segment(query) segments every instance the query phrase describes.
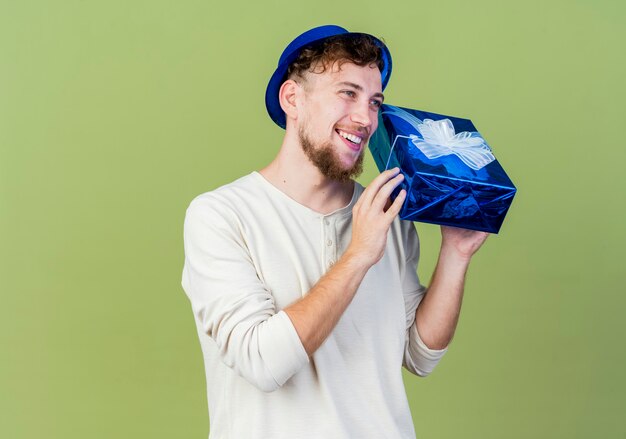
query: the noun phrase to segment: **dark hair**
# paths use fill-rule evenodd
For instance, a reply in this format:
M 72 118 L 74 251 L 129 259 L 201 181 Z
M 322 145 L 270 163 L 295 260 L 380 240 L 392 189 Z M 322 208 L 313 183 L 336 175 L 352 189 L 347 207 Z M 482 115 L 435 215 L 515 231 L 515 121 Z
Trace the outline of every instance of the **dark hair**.
M 384 67 L 383 52 L 374 38 L 366 34 L 350 34 L 333 36 L 323 40 L 322 42 L 314 43 L 302 49 L 298 57 L 288 68 L 286 77 L 290 78 L 294 76 L 303 77 L 302 72 L 309 71 L 315 73 L 322 73 L 336 62 L 339 62 L 339 68 L 346 62 L 354 63 L 359 66 L 376 65 L 381 73 Z

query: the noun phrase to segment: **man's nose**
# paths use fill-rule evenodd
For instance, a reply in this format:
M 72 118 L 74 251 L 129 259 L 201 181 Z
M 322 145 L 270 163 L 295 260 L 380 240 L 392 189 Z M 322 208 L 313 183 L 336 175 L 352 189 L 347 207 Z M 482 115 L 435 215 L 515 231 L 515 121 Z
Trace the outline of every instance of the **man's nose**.
M 372 125 L 374 116 L 378 117 L 376 112 L 371 111 L 368 101 L 364 103 L 360 102 L 355 105 L 351 114 L 351 120 L 355 123 L 368 128 Z

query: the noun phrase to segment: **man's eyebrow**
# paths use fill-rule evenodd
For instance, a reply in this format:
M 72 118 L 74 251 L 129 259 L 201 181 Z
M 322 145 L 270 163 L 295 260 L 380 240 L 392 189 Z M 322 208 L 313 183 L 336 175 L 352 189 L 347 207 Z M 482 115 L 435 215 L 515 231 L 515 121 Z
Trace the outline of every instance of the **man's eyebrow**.
M 345 81 L 338 83 L 338 85 L 342 85 L 351 87 L 357 90 L 358 91 L 363 91 L 363 87 L 355 83 Z M 384 96 L 382 93 L 376 92 L 378 93 L 374 93 L 373 97 L 378 97 L 382 99 L 384 102 Z

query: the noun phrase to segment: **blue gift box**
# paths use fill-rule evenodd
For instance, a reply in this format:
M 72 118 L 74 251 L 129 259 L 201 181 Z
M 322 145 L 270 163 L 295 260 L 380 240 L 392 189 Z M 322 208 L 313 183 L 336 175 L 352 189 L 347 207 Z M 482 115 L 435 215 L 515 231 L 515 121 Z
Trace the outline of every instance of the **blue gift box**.
M 490 148 L 470 120 L 383 104 L 379 113 L 379 125 L 369 143 L 369 148 L 380 171 L 398 166 L 405 177 L 402 187 L 407 190 L 407 197 L 399 214 L 401 219 L 446 225 L 494 233 L 498 233 L 515 193 L 516 189 L 494 156 Z M 401 188 L 397 188 L 392 197 L 396 196 Z

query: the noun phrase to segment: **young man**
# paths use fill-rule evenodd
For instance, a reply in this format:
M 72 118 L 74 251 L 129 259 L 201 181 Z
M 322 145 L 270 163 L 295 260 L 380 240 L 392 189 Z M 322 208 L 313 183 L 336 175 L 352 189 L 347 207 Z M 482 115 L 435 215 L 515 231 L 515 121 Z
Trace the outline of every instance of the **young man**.
M 406 195 L 404 191 L 391 203 L 390 194 L 404 179 L 397 168 L 378 175 L 366 189 L 351 179 L 360 173 L 366 143 L 377 127 L 378 111 L 391 70 L 391 57 L 384 43 L 370 35 L 350 33 L 338 26 L 322 26 L 301 34 L 284 51 L 266 92 L 266 105 L 271 118 L 286 131 L 280 151 L 267 167 L 194 199 L 187 210 L 184 233 L 185 255 L 182 284 L 191 302 L 205 359 L 211 429 L 210 438 L 414 438 L 415 434 L 401 375 L 401 366 L 422 377 L 431 372 L 445 352 L 455 330 L 460 309 L 465 273 L 472 255 L 486 239 L 486 233 L 442 227 L 442 244 L 437 268 L 427 291 L 420 283 L 415 270 L 419 256 L 418 238 L 413 224 L 396 217 Z

